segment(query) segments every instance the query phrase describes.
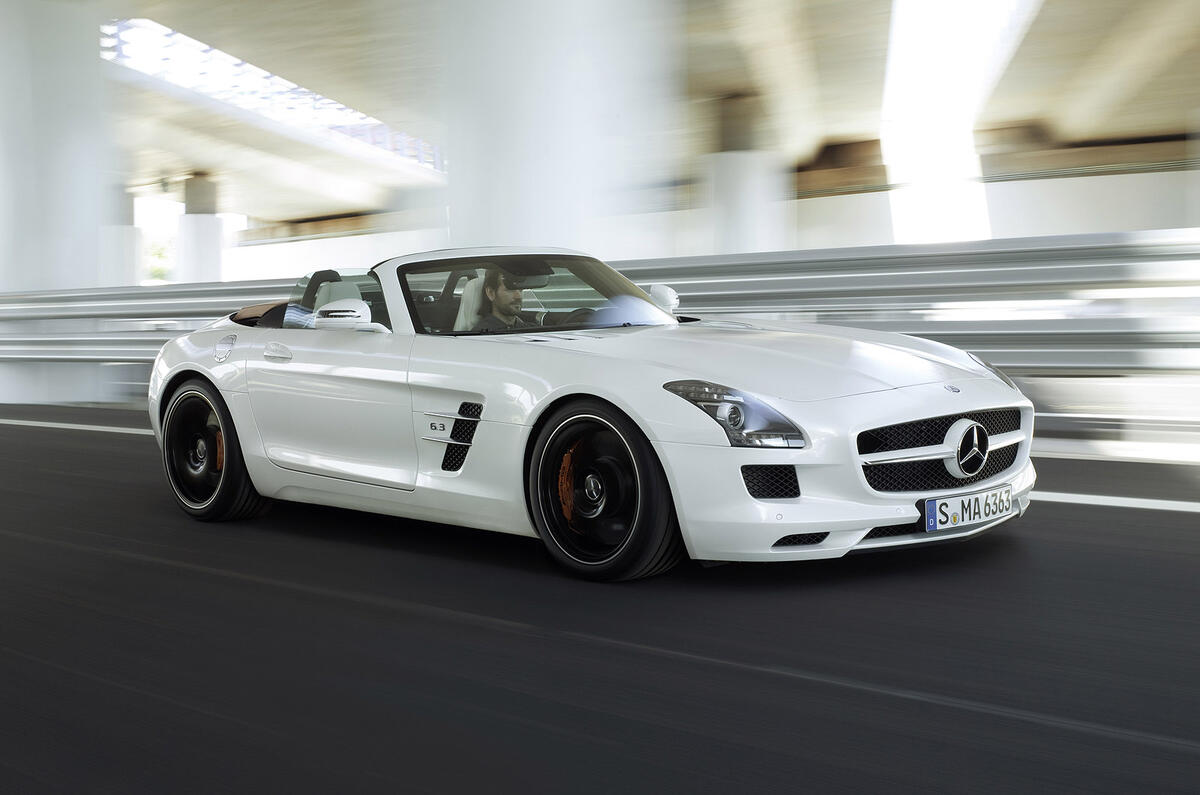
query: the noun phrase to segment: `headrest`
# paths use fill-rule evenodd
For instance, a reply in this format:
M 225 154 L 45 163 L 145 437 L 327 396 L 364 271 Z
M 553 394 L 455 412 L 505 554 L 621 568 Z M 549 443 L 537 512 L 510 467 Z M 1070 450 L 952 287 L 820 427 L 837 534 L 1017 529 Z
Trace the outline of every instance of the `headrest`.
M 317 290 L 314 309 L 318 309 L 325 304 L 335 300 L 350 299 L 361 299 L 362 297 L 356 284 L 348 281 L 323 282 Z
M 482 273 L 479 273 L 476 278 L 470 279 L 464 287 L 458 312 L 454 326 L 454 331 L 471 331 L 480 320 L 479 312 L 483 299 L 483 287 L 484 279 Z

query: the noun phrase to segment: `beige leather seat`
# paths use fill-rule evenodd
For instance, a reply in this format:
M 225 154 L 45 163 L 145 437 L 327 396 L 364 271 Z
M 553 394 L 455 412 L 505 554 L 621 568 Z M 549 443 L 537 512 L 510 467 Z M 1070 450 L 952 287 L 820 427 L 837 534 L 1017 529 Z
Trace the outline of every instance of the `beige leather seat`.
M 325 304 L 335 300 L 348 299 L 363 299 L 356 284 L 348 281 L 339 281 L 337 282 L 325 282 L 318 287 L 314 304 L 314 310 L 318 309 Z
M 483 275 L 482 270 L 477 277 L 468 281 L 464 288 L 458 312 L 454 326 L 454 331 L 471 331 L 480 320 L 479 311 L 483 301 Z

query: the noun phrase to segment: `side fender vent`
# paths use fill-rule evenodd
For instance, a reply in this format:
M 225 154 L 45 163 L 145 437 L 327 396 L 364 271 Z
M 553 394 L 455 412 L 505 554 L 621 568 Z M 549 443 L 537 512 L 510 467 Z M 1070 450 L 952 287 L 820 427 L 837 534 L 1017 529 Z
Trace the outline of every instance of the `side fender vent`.
M 458 409 L 458 418 L 454 421 L 450 434 L 451 443 L 447 444 L 442 463 L 442 470 L 453 472 L 461 469 L 465 461 L 482 413 L 483 404 L 471 402 L 462 402 Z
M 466 445 L 448 444 L 443 457 L 442 468 L 445 471 L 459 471 L 465 461 L 469 449 Z

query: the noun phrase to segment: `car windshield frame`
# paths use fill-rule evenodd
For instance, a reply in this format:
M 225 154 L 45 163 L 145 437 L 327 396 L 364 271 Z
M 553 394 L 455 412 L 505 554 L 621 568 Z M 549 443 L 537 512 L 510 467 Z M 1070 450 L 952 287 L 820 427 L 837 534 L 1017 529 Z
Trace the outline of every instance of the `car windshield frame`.
M 442 337 L 511 335 L 516 334 L 548 334 L 617 328 L 678 325 L 678 321 L 671 313 L 654 303 L 647 293 L 619 272 L 602 261 L 586 255 L 530 252 L 524 253 L 485 254 L 411 262 L 396 266 L 396 274 L 415 333 Z M 467 330 L 431 330 L 427 328 L 417 307 L 407 276 L 428 273 L 444 273 L 446 277 L 438 300 L 444 300 L 454 293 L 449 284 L 451 275 L 493 266 L 506 270 L 504 263 L 527 270 L 541 260 L 550 276 L 566 271 L 596 293 L 596 297 L 608 302 L 617 297 L 627 297 L 636 301 L 636 317 L 621 322 L 556 324 L 550 326 L 536 325 L 499 329 Z M 529 286 L 526 290 L 543 289 Z

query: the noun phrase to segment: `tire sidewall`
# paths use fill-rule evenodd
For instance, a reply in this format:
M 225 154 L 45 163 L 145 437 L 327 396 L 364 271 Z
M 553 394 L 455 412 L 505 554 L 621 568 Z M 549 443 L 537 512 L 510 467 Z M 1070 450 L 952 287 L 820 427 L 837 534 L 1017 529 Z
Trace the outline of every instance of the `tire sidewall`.
M 240 445 L 230 412 L 216 389 L 206 382 L 198 379 L 192 379 L 181 384 L 172 395 L 163 416 L 163 437 L 162 458 L 164 470 L 176 502 L 183 511 L 196 518 L 205 520 L 218 519 L 228 512 L 238 496 L 238 484 L 247 476 L 240 451 Z M 200 395 L 213 408 L 219 420 L 224 441 L 224 453 L 225 459 L 221 480 L 213 497 L 205 504 L 199 507 L 192 505 L 181 496 L 172 476 L 167 429 L 172 413 L 183 399 L 192 394 Z
M 673 508 L 668 484 L 655 451 L 637 425 L 618 409 L 601 401 L 583 399 L 554 410 L 540 428 L 526 473 L 531 519 L 548 552 L 555 561 L 578 576 L 595 580 L 619 580 L 638 576 L 662 544 L 665 533 L 674 533 Z M 553 507 L 545 505 L 541 485 L 542 456 L 558 430 L 574 418 L 589 415 L 600 419 L 611 427 L 626 445 L 634 461 L 639 505 L 632 532 L 615 555 L 601 563 L 583 562 L 568 554 L 553 536 L 543 515 Z

